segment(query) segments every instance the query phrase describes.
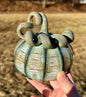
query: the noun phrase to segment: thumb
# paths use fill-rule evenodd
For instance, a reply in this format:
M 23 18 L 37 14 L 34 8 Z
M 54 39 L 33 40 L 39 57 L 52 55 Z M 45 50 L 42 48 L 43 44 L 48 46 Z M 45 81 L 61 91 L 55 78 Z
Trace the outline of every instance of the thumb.
M 59 85 L 67 96 L 70 97 L 80 97 L 80 95 L 78 93 L 76 88 L 72 82 L 68 77 L 63 71 L 60 71 L 57 76 L 57 78 Z
M 60 71 L 57 76 L 57 79 L 60 86 L 66 94 L 68 94 L 74 86 L 67 76 L 63 71 Z
M 38 97 L 36 96 L 30 96 L 33 97 Z

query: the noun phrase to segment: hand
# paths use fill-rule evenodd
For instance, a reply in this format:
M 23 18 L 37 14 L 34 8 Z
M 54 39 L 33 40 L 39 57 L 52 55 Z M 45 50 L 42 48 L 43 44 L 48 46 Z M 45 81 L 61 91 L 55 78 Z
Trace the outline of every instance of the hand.
M 71 75 L 71 73 L 67 73 L 66 75 L 63 71 L 60 71 L 57 76 L 57 80 L 55 81 L 50 81 L 50 85 L 52 86 L 53 90 L 48 87 L 48 86 L 43 83 L 39 81 L 33 80 L 31 80 L 27 78 L 27 79 L 40 93 L 44 95 L 44 97 L 80 97 L 80 96 L 77 91 L 76 87 L 75 87 L 73 79 Z M 30 96 L 33 97 L 38 97 L 36 96 Z

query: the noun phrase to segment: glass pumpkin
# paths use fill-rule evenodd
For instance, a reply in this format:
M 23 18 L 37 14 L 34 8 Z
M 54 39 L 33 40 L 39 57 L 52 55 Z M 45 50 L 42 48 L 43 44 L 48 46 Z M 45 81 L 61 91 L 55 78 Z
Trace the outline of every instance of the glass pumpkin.
M 48 22 L 46 17 L 43 13 L 31 12 L 28 17 L 28 21 L 20 24 L 17 28 L 17 33 L 20 38 L 21 38 L 17 44 L 15 48 L 14 54 L 15 56 L 15 65 L 16 67 L 19 71 L 30 79 L 42 81 L 47 81 L 56 80 L 56 76 L 59 71 L 64 70 L 65 72 L 69 71 L 72 65 L 73 61 L 73 53 L 72 48 L 70 44 L 74 39 L 73 32 L 70 30 L 66 30 L 61 34 L 53 34 L 48 32 Z M 22 28 L 28 28 L 32 29 L 34 27 L 33 22 L 33 17 L 35 17 L 36 26 L 37 25 L 41 25 L 41 28 L 40 33 L 38 33 L 34 34 L 33 31 L 26 31 L 26 32 L 24 35 L 22 32 Z

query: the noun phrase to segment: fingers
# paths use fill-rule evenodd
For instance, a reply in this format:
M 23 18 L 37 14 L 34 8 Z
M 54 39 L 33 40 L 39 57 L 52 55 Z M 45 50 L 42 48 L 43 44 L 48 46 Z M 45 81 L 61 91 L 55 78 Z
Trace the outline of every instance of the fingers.
M 65 73 L 62 71 L 58 73 L 58 75 L 57 75 L 57 80 L 58 80 L 59 86 L 63 89 L 64 93 L 67 95 L 67 97 L 80 97 L 80 95 L 78 94 L 76 87 L 74 86 L 74 84 L 72 83 L 73 82 L 73 79 L 70 73 L 66 75 Z M 71 78 L 69 79 L 69 78 Z M 70 79 L 72 79 L 70 80 Z M 71 81 L 72 80 L 72 82 Z M 68 77 L 69 77 L 69 78 Z
M 59 86 L 58 81 L 51 81 L 49 82 L 52 87 L 54 90 L 59 88 Z
M 38 91 L 46 97 L 48 97 L 52 92 L 52 91 L 48 86 L 41 82 L 36 80 L 31 80 L 27 78 L 26 78 Z
M 71 82 L 63 71 L 60 71 L 57 76 L 57 79 L 60 86 L 67 95 L 71 90 L 73 87 L 73 86 L 72 82 Z
M 53 89 L 58 89 L 59 88 L 59 84 L 58 81 L 50 81 L 50 85 L 51 85 Z M 69 79 L 70 81 L 71 79 L 71 81 L 74 85 L 74 81 L 70 72 L 68 73 L 67 74 L 67 75 Z

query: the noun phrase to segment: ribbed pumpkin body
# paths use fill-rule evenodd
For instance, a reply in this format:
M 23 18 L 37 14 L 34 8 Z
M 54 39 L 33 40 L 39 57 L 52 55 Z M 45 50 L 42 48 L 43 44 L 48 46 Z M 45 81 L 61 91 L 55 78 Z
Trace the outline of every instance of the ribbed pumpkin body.
M 72 53 L 71 49 L 69 45 L 65 47 L 61 48 L 58 47 L 54 49 L 45 49 L 44 50 L 43 45 L 37 46 L 32 47 L 27 44 L 27 42 L 25 42 L 25 41 L 21 39 L 17 44 L 17 46 L 16 44 L 17 49 L 15 53 L 15 64 L 17 69 L 22 73 L 28 77 L 28 78 L 41 81 L 45 81 L 56 80 L 56 76 L 59 71 L 64 70 L 68 71 L 69 67 L 70 69 L 70 64 L 71 66 L 73 59 L 72 61 L 73 57 L 72 59 Z
M 53 34 L 48 32 L 48 21 L 46 16 L 42 13 L 33 12 L 29 14 L 27 22 L 24 22 L 20 24 L 17 28 L 17 33 L 18 35 L 21 39 L 17 44 L 15 48 L 15 65 L 18 70 L 23 74 L 27 76 L 28 78 L 41 81 L 45 81 L 56 80 L 56 76 L 58 72 L 62 70 L 66 71 L 70 70 L 73 60 L 72 48 L 71 47 L 70 43 L 74 40 L 74 36 L 72 31 L 70 30 L 66 30 L 61 34 Z M 33 21 L 33 17 L 35 17 L 35 24 L 39 26 L 41 25 L 41 29 L 39 33 L 33 33 L 33 31 L 31 30 L 34 26 Z M 22 30 L 23 29 L 26 28 L 30 29 L 25 32 L 25 35 Z

